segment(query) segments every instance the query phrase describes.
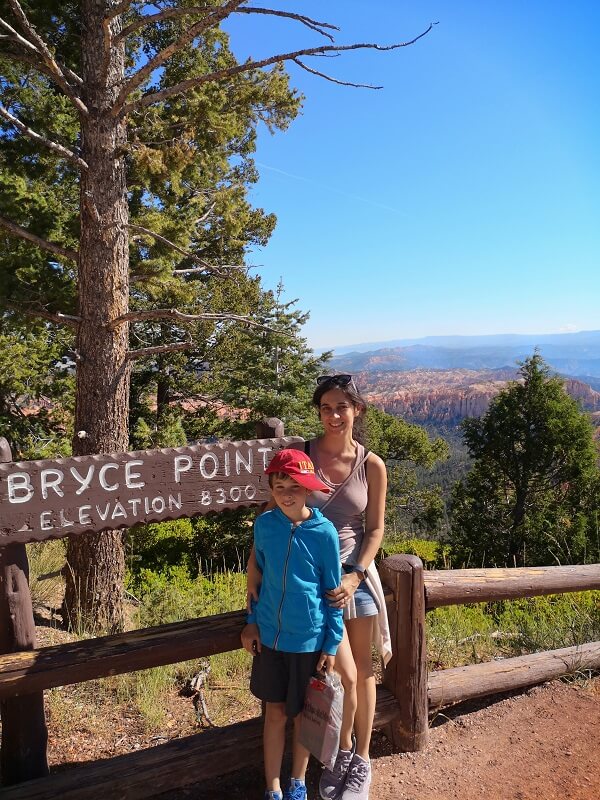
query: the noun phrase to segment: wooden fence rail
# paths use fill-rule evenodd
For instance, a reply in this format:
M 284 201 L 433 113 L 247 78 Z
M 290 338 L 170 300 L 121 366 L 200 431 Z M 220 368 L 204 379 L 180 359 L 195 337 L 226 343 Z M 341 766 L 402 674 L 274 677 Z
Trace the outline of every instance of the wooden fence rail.
M 596 589 L 600 589 L 600 564 L 586 565 L 544 567 L 438 570 L 425 571 L 424 582 L 427 609 L 450 605 L 502 600 Z

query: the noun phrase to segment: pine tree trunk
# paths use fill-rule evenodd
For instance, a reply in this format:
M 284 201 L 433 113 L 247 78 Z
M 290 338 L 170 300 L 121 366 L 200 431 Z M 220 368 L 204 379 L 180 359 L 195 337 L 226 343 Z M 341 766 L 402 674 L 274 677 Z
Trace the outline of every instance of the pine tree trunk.
M 77 340 L 77 375 L 74 454 L 81 455 L 128 450 L 128 425 L 130 369 L 127 359 L 128 325 L 122 324 L 112 330 L 109 323 L 128 311 L 129 283 L 128 245 L 128 211 L 124 154 L 126 130 L 124 121 L 114 117 L 110 111 L 123 82 L 125 57 L 123 45 L 111 43 L 108 52 L 102 24 L 111 4 L 106 0 L 82 0 L 82 79 L 87 95 L 83 98 L 90 112 L 89 117 L 82 119 L 82 156 L 90 168 L 81 178 L 81 229 L 78 286 L 80 324 Z M 110 531 L 70 538 L 67 553 L 65 610 L 69 627 L 97 632 L 102 630 L 115 631 L 123 627 L 123 605 L 124 549 L 122 532 Z M 118 17 L 110 23 L 112 36 L 121 28 Z

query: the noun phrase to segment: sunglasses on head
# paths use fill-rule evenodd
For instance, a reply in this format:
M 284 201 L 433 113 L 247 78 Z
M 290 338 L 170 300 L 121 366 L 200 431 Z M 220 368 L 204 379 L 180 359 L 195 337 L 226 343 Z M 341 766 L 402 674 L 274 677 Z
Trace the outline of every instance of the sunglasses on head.
M 336 385 L 343 387 L 349 385 L 352 381 L 352 375 L 348 374 L 338 374 L 336 375 L 323 375 L 318 377 L 316 381 L 318 386 L 320 386 L 329 382 Z

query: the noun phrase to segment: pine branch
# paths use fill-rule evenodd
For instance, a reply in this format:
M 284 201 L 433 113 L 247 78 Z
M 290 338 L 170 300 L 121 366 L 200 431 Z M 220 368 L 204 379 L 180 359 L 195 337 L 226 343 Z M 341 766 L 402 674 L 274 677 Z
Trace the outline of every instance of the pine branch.
M 228 0 L 224 5 L 193 25 L 173 42 L 158 53 L 133 75 L 122 89 L 113 108 L 114 115 L 120 114 L 128 96 L 138 88 L 150 75 L 166 61 L 191 42 L 205 30 L 220 22 L 228 16 L 239 6 L 248 0 Z
M 0 116 L 4 117 L 9 122 L 22 133 L 30 138 L 37 143 L 42 144 L 49 149 L 65 158 L 82 170 L 87 170 L 88 166 L 86 162 L 69 149 L 37 133 L 30 128 L 9 112 L 9 111 L 0 104 Z
M 182 351 L 192 348 L 196 344 L 192 341 L 186 341 L 188 342 L 173 343 L 173 344 L 142 348 L 128 351 L 126 358 L 129 360 L 133 360 L 145 357 L 161 354 Z
M 73 261 L 78 261 L 78 254 L 77 252 L 48 241 L 32 233 L 25 228 L 0 216 L 0 225 L 17 237 L 23 239 L 27 240 L 35 244 L 42 249 Z
M 238 322 L 248 326 L 268 331 L 277 332 L 276 330 L 245 316 L 229 313 L 212 313 L 188 314 L 173 308 L 171 309 L 163 308 L 129 312 L 111 321 L 108 325 L 109 329 L 114 329 L 120 325 L 126 323 L 146 322 L 152 320 L 172 319 L 184 322 L 213 321 L 217 322 L 228 321 Z
M 154 14 L 141 17 L 123 29 L 117 38 L 125 38 L 143 27 L 160 21 L 188 16 L 204 14 L 213 9 L 205 6 L 196 6 L 184 8 L 169 8 Z M 253 7 L 249 8 L 239 7 L 230 13 L 266 15 L 276 16 L 297 21 L 333 42 L 333 36 L 324 29 L 339 31 L 338 27 L 326 22 L 321 22 L 301 14 L 270 9 Z
M 227 68 L 186 80 L 174 85 L 157 91 L 151 92 L 132 102 L 119 107 L 119 103 L 115 107 L 115 113 L 126 115 L 131 112 L 160 102 L 172 96 L 184 93 L 189 90 L 205 83 L 223 80 L 238 74 L 255 70 L 278 63 L 282 63 L 286 61 L 294 61 L 300 57 L 325 55 L 329 53 L 338 54 L 342 52 L 361 49 L 388 51 L 410 46 L 429 33 L 435 23 L 431 23 L 427 29 L 409 41 L 390 45 L 381 45 L 373 43 L 357 43 L 350 45 L 326 45 L 279 54 L 257 61 L 248 60 L 243 64 Z M 126 96 L 131 91 L 126 85 L 119 98 L 120 102 L 122 95 Z
M 49 312 L 44 309 L 28 307 L 29 306 L 20 306 L 10 303 L 5 303 L 6 308 L 25 315 L 43 319 L 59 324 L 77 328 L 82 321 L 81 317 L 64 314 L 61 312 Z
M 173 275 L 197 272 L 211 274 L 222 277 L 226 275 L 228 271 L 233 269 L 242 270 L 248 269 L 244 266 L 236 266 L 232 265 L 216 266 L 210 264 L 191 252 L 185 250 L 165 237 L 152 230 L 136 224 L 128 224 L 130 230 L 137 231 L 145 235 L 149 235 L 162 243 L 170 247 L 183 256 L 197 262 L 200 266 L 196 268 L 181 270 L 174 270 Z
M 27 18 L 18 0 L 7 0 L 21 28 L 28 38 L 22 37 L 13 29 L 13 33 L 18 37 L 19 43 L 23 44 L 36 52 L 53 74 L 56 82 L 69 98 L 81 114 L 87 115 L 88 110 L 77 93 L 68 82 L 65 74 L 52 55 L 49 49 L 44 41 Z

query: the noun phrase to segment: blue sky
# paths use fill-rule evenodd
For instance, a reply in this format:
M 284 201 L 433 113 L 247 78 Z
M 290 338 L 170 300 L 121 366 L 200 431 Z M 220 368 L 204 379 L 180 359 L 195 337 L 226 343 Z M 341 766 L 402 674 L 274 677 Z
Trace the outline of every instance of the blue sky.
M 306 96 L 303 113 L 284 134 L 260 133 L 256 158 L 262 176 L 251 200 L 279 217 L 277 228 L 268 246 L 251 254 L 267 287 L 274 288 L 281 276 L 287 299 L 299 298 L 299 308 L 312 312 L 304 332 L 314 348 L 437 334 L 536 333 L 600 328 L 600 12 L 598 0 L 504 0 L 373 0 L 368 4 L 358 0 L 276 2 L 273 7 L 299 12 L 340 25 L 339 43 L 374 41 L 388 43 L 410 39 L 436 20 L 439 24 L 415 45 L 388 53 L 361 51 L 306 62 L 341 79 L 385 85 L 379 92 L 336 86 L 290 65 L 293 84 Z M 319 36 L 291 22 L 242 16 L 227 25 L 238 57 L 258 57 L 320 43 Z

